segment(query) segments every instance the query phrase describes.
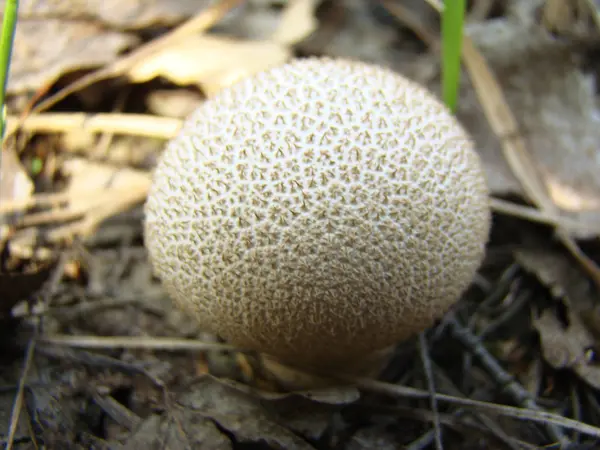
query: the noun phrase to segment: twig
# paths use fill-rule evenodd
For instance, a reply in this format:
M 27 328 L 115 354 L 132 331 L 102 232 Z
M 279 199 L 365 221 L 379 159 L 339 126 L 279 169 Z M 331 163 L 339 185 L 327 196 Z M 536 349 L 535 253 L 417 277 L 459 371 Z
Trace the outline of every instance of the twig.
M 463 326 L 459 322 L 454 315 L 449 314 L 445 321 L 449 326 L 452 335 L 471 353 L 476 357 L 500 387 L 508 392 L 516 403 L 532 410 L 543 412 L 531 396 L 514 378 L 514 377 L 504 370 L 498 362 L 482 344 L 480 339 L 473 334 L 469 329 Z M 551 423 L 546 425 L 547 430 L 552 438 L 564 445 L 568 444 L 569 440 L 564 434 L 561 429 Z
M 459 405 L 470 408 L 486 410 L 509 417 L 526 420 L 547 425 L 550 424 L 578 431 L 583 434 L 597 438 L 600 438 L 600 429 L 591 425 L 558 415 L 539 410 L 528 409 L 480 401 L 443 394 L 438 393 L 434 394 L 437 400 Z M 401 386 L 372 379 L 366 378 L 357 378 L 337 374 L 336 378 L 349 382 L 355 383 L 361 389 L 379 393 L 401 397 L 426 399 L 431 396 L 427 391 L 406 386 Z
M 119 113 L 81 113 L 43 113 L 30 116 L 24 119 L 20 119 L 15 116 L 9 116 L 7 122 L 7 134 L 11 134 L 18 130 L 29 132 L 48 133 L 66 132 L 76 130 L 92 133 L 107 133 L 163 139 L 168 139 L 174 136 L 180 128 L 182 123 L 182 119 L 155 116 L 147 114 Z
M 187 339 L 152 337 L 135 337 L 131 336 L 113 337 L 87 336 L 56 335 L 40 337 L 38 341 L 48 344 L 58 345 L 71 347 L 90 348 L 124 348 L 131 349 L 135 348 L 176 351 L 183 350 L 199 351 L 214 350 L 224 350 L 228 351 L 239 350 L 239 348 L 232 345 Z
M 427 341 L 424 333 L 423 332 L 419 334 L 419 347 L 421 359 L 427 382 L 428 390 L 430 393 L 430 405 L 433 416 L 434 434 L 434 439 L 437 450 L 443 450 L 442 435 L 442 429 L 440 423 L 437 402 L 435 395 L 436 392 L 435 387 L 435 383 L 432 372 L 431 361 L 428 350 Z

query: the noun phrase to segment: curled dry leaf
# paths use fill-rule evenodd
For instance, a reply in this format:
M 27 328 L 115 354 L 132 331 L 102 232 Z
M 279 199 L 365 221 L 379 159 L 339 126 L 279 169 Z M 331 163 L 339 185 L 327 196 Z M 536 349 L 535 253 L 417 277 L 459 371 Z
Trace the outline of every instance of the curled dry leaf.
M 553 310 L 544 310 L 539 318 L 535 318 L 533 323 L 540 335 L 543 354 L 546 361 L 556 369 L 570 368 L 584 380 L 596 389 L 600 389 L 600 366 L 590 361 L 589 352 L 595 345 L 595 341 L 577 314 L 570 310 L 568 314 L 568 325 L 561 323 Z
M 570 306 L 577 312 L 586 316 L 600 300 L 594 292 L 592 285 L 578 266 L 573 264 L 570 257 L 567 253 L 545 248 L 541 244 L 533 248 L 526 246 L 515 251 L 515 258 L 524 269 L 535 275 L 542 284 L 548 288 L 551 294 L 556 298 L 568 297 Z
M 116 28 L 127 29 L 138 29 L 146 27 L 159 25 L 164 26 L 171 25 L 187 18 L 209 4 L 211 0 L 146 0 L 142 1 L 134 0 L 71 0 L 67 1 L 61 0 L 21 0 L 19 7 L 19 18 L 26 19 L 34 18 L 39 19 L 44 18 L 79 19 L 98 21 Z
M 60 76 L 73 70 L 94 68 L 114 60 L 121 51 L 137 42 L 137 38 L 132 35 L 110 30 L 89 22 L 79 21 L 69 21 L 53 18 L 21 20 L 16 30 L 9 76 L 8 91 L 11 95 L 36 90 L 55 81 Z
M 596 388 L 600 388 L 600 367 L 591 362 L 587 352 L 596 346 L 595 336 L 600 336 L 597 305 L 599 300 L 588 281 L 577 267 L 573 265 L 567 254 L 540 248 L 521 248 L 516 253 L 516 258 L 525 269 L 535 274 L 538 278 L 550 291 L 553 296 L 562 302 L 566 309 L 567 324 L 562 323 L 554 309 L 546 309 L 532 322 L 540 335 L 544 357 L 554 368 L 571 368 L 583 379 Z
M 198 84 L 207 95 L 211 95 L 241 79 L 272 66 L 285 62 L 291 54 L 287 46 L 272 41 L 247 41 L 211 35 L 192 35 L 178 41 L 177 45 L 166 48 L 141 61 L 130 69 L 129 75 L 133 82 L 143 82 L 158 76 L 163 76 L 180 85 L 189 84 Z

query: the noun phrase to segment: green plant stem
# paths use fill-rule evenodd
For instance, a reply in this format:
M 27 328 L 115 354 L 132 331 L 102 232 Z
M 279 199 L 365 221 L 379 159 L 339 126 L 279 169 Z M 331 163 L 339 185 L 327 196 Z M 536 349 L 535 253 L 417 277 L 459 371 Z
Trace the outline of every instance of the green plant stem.
M 460 77 L 461 55 L 463 32 L 463 25 L 466 6 L 466 0 L 445 0 L 442 15 L 442 78 L 443 100 L 454 113 L 456 109 Z
M 5 127 L 5 105 L 6 93 L 13 43 L 17 20 L 18 0 L 6 0 L 0 40 L 0 143 L 3 142 Z

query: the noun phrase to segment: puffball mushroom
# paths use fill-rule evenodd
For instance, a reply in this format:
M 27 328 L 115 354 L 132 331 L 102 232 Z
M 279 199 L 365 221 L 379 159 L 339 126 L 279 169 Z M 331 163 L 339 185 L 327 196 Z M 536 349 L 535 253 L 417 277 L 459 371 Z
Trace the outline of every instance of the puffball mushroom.
M 205 101 L 185 122 L 179 134 L 169 142 L 156 168 L 145 209 L 145 242 L 154 270 L 177 305 L 194 314 L 203 328 L 244 349 L 254 350 L 285 366 L 315 373 L 332 370 L 354 373 L 364 371 L 383 350 L 433 325 L 467 289 L 483 258 L 490 228 L 490 210 L 486 180 L 474 143 L 452 114 L 425 88 L 388 69 L 364 63 L 326 58 L 298 59 L 247 78 Z

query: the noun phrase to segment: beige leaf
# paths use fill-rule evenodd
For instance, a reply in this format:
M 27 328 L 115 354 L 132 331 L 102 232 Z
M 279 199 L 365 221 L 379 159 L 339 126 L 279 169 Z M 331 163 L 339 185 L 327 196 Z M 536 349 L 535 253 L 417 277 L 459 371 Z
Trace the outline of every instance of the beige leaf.
M 290 50 L 285 46 L 274 42 L 264 41 L 246 41 L 211 35 L 194 35 L 186 37 L 176 45 L 158 52 L 132 67 L 129 73 L 132 80 L 136 82 L 142 82 L 158 76 L 163 76 L 178 84 L 198 84 L 209 96 L 239 80 L 271 66 L 285 62 L 291 55 Z
M 13 147 L 11 146 L 2 151 L 0 170 L 0 203 L 11 201 L 23 201 L 31 197 L 34 189 L 34 185 L 19 159 Z
M 125 168 L 114 167 L 106 164 L 95 162 L 82 158 L 73 158 L 64 162 L 62 167 L 65 173 L 69 178 L 69 184 L 65 192 L 69 194 L 69 208 L 75 210 L 86 210 L 97 201 L 106 201 L 102 194 L 110 190 L 118 191 L 127 189 L 134 190 L 139 187 L 146 188 L 149 183 L 149 178 L 146 172 Z
M 25 202 L 30 199 L 34 190 L 34 185 L 21 163 L 15 151 L 14 147 L 11 146 L 2 151 L 0 169 L 0 205 L 12 202 Z M 10 228 L 5 222 L 5 218 L 0 213 L 0 242 L 4 241 Z
M 272 40 L 281 44 L 292 45 L 302 40 L 312 33 L 317 28 L 318 24 L 315 14 L 316 8 L 320 2 L 316 0 L 291 0 L 288 4 L 281 18 L 279 26 L 271 37 Z

